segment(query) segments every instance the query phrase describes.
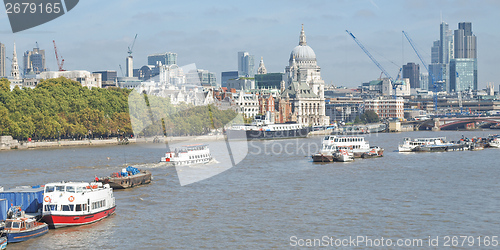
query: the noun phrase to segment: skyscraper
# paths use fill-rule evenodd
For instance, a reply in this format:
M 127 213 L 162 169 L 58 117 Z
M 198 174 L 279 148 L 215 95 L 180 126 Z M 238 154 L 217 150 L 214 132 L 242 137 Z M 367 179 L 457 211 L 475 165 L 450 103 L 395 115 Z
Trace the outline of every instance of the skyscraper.
M 6 59 L 5 45 L 1 43 L 0 44 L 0 77 L 4 77 L 6 76 L 6 72 L 5 57 Z
M 420 76 L 419 65 L 411 62 L 409 63 L 406 64 L 408 65 L 403 65 L 403 78 L 408 78 L 410 82 L 410 88 L 420 88 Z
M 170 52 L 166 52 L 164 53 L 160 53 L 148 55 L 148 65 L 155 66 L 160 62 L 163 65 L 170 65 L 177 64 L 177 54 L 175 53 Z
M 38 48 L 33 48 L 33 51 L 26 51 L 24 54 L 23 62 L 24 70 L 24 74 L 39 74 L 42 72 L 47 71 L 46 67 L 45 66 L 45 50 L 41 50 L 37 47 Z
M 469 22 L 463 22 L 458 24 L 458 29 L 454 31 L 454 59 L 451 60 L 450 65 L 450 90 L 458 92 L 470 89 L 477 90 L 477 58 L 476 37 L 472 31 L 472 24 Z
M 255 73 L 254 62 L 254 56 L 249 54 L 248 52 L 238 52 L 238 73 L 239 77 L 254 77 Z

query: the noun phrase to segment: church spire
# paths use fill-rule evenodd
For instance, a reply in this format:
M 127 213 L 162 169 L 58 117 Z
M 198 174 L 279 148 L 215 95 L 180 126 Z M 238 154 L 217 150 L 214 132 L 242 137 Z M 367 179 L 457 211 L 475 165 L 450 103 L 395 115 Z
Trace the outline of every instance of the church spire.
M 259 73 L 257 74 L 267 74 L 267 69 L 266 69 L 263 61 L 263 57 L 261 57 L 261 58 L 257 72 Z
M 19 68 L 18 64 L 16 48 L 16 44 L 14 42 L 14 49 L 12 61 L 11 70 L 11 75 L 15 80 L 19 80 L 20 78 Z
M 308 45 L 306 43 L 306 38 L 304 30 L 304 26 L 302 23 L 302 28 L 300 36 L 299 45 L 304 46 Z

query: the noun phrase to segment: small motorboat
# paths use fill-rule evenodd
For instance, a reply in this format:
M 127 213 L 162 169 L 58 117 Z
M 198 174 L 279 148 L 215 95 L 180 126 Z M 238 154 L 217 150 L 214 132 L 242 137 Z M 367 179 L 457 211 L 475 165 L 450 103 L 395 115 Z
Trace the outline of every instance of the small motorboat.
M 19 206 L 12 206 L 9 210 L 7 218 L 5 222 L 5 228 L 1 232 L 2 236 L 3 234 L 7 240 L 5 244 L 10 243 L 20 242 L 28 240 L 32 238 L 38 237 L 48 233 L 48 225 L 45 223 L 37 221 L 34 217 L 28 216 L 23 212 Z

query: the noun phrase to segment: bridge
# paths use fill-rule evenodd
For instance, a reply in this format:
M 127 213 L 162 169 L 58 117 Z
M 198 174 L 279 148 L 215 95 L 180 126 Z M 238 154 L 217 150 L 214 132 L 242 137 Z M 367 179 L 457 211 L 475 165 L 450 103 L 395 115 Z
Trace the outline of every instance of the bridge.
M 415 130 L 429 129 L 438 130 L 451 130 L 464 129 L 471 128 L 469 129 L 484 128 L 489 128 L 491 125 L 500 124 L 500 116 L 471 116 L 469 117 L 447 117 L 435 118 L 423 121 L 413 121 L 403 123 L 405 124 L 410 124 L 414 125 Z

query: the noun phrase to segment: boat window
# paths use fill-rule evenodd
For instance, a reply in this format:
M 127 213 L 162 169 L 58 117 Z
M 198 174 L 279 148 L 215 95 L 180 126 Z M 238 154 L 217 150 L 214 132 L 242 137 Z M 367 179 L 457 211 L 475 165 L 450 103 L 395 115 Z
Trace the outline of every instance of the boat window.
M 56 190 L 54 191 L 57 191 L 64 192 L 64 188 L 65 190 L 64 186 L 56 186 Z
M 76 206 L 76 210 L 74 211 L 78 211 L 76 212 L 81 211 L 82 211 L 82 204 L 77 204 Z
M 62 211 L 68 211 L 73 211 L 71 210 L 70 209 L 69 205 L 62 205 Z
M 11 228 L 12 226 L 12 221 L 7 221 L 5 225 L 5 228 Z
M 66 192 L 76 193 L 75 192 L 75 187 L 73 186 L 67 186 L 66 188 Z
M 12 224 L 11 228 L 20 228 L 20 223 L 18 222 L 12 222 Z
M 54 192 L 55 188 L 54 186 L 46 186 L 45 190 L 45 194 L 46 193 Z
M 79 186 L 77 187 L 76 188 L 76 192 L 79 193 L 83 192 L 84 191 L 84 187 Z

